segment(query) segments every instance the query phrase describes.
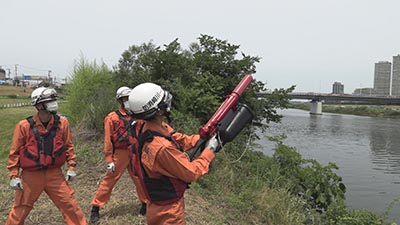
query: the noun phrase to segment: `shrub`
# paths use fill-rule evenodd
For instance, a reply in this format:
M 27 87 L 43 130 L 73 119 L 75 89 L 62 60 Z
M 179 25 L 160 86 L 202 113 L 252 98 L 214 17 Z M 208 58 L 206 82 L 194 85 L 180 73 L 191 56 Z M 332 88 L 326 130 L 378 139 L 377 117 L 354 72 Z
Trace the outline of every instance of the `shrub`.
M 70 119 L 72 124 L 83 123 L 87 129 L 103 130 L 103 120 L 106 115 L 117 106 L 116 104 L 114 95 L 116 87 L 112 79 L 112 72 L 107 68 L 105 64 L 97 65 L 96 62 L 90 63 L 83 58 L 76 62 L 72 76 L 72 81 L 67 88 L 68 95 L 67 96 L 67 105 L 66 107 L 68 116 Z
M 338 225 L 381 225 L 385 224 L 382 217 L 376 214 L 366 210 L 349 210 L 342 204 L 333 204 L 328 210 L 326 214 L 326 218 L 327 224 Z
M 332 171 L 339 169 L 334 163 L 330 163 L 326 166 L 322 165 L 315 160 L 304 160 L 301 155 L 292 148 L 284 145 L 278 142 L 274 155 L 274 158 L 279 167 L 280 173 L 283 178 L 281 181 L 283 185 L 289 185 L 290 190 L 293 194 L 301 196 L 309 203 L 312 208 L 323 211 L 327 209 L 333 202 L 344 202 L 346 189 L 344 184 L 342 182 L 342 178 Z

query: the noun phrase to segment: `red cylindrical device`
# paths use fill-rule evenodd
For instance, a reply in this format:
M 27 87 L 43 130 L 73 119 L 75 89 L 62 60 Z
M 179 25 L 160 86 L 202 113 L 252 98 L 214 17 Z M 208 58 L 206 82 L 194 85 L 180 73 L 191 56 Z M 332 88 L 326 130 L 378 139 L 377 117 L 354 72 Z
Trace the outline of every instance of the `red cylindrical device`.
M 244 77 L 236 87 L 230 95 L 228 95 L 224 102 L 221 105 L 216 111 L 210 119 L 204 126 L 199 128 L 198 132 L 201 138 L 207 138 L 214 134 L 217 130 L 217 123 L 218 123 L 226 116 L 230 109 L 234 108 L 235 107 L 240 95 L 244 92 L 248 85 L 252 82 L 253 78 L 250 74 L 248 74 L 244 76 Z

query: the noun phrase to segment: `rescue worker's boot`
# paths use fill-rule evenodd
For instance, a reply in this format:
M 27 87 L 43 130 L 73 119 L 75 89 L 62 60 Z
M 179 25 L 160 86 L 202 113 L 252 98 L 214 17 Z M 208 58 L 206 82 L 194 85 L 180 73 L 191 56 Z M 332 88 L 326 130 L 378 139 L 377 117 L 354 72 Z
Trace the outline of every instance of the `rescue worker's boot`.
M 139 214 L 142 215 L 146 215 L 146 203 L 142 203 L 141 207 L 139 211 Z
M 100 218 L 99 211 L 99 207 L 97 206 L 93 206 L 91 210 L 90 221 L 92 224 L 96 224 L 98 222 Z

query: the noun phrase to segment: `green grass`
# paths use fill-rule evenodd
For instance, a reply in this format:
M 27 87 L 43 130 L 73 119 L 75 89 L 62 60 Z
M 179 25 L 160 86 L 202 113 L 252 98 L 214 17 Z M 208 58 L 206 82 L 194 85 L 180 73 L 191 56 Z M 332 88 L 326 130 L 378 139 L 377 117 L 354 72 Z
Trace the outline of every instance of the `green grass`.
M 19 103 L 29 103 L 30 105 L 31 101 L 29 98 L 28 98 L 0 98 L 0 105 L 6 104 Z
M 0 159 L 1 159 L 5 158 L 8 154 L 11 143 L 12 138 L 14 129 L 18 121 L 28 117 L 28 116 L 33 115 L 36 111 L 37 110 L 33 107 L 21 107 L 17 108 L 8 108 L 0 109 L 0 124 L 1 122 L 0 131 Z
M 32 91 L 33 90 L 29 88 L 17 87 L 4 85 L 0 85 L 0 96 L 17 95 L 15 96 L 22 97 L 29 97 Z
M 0 109 L 3 107 L 1 106 L 6 104 L 21 103 L 26 103 L 30 104 L 31 100 L 30 99 L 30 95 L 32 91 L 32 89 L 24 88 L 20 87 L 6 86 L 0 86 Z

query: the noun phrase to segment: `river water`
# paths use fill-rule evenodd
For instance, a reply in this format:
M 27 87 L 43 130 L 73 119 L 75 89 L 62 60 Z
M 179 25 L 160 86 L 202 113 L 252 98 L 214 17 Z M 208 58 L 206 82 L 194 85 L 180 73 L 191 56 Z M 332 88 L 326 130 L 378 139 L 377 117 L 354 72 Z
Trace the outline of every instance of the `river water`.
M 310 115 L 307 111 L 292 109 L 278 111 L 284 116 L 281 123 L 272 123 L 266 133 L 260 135 L 261 151 L 268 155 L 272 155 L 275 144 L 262 136 L 272 136 L 284 134 L 288 137 L 283 142 L 287 145 L 293 147 L 306 159 L 315 159 L 320 163 L 326 166 L 328 162 L 334 162 L 340 168 L 335 172 L 341 176 L 347 188 L 346 195 L 346 204 L 352 209 L 366 209 L 383 214 L 390 207 L 388 219 L 400 223 L 400 202 L 389 207 L 390 203 L 396 199 L 400 200 L 400 119 L 381 118 L 325 113 L 321 115 Z

